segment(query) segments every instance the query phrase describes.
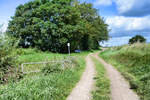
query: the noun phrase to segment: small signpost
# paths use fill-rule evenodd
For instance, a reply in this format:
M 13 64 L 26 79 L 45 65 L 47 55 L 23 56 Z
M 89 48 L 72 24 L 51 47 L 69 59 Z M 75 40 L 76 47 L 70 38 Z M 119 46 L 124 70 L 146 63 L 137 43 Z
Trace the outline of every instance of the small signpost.
M 70 43 L 67 43 L 68 48 L 68 52 L 70 56 Z

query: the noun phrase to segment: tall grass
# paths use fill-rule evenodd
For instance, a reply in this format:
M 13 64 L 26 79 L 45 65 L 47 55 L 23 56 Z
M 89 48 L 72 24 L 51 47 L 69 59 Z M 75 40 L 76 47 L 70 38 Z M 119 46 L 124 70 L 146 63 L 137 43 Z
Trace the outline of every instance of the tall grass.
M 150 100 L 150 44 L 136 44 L 132 45 L 129 46 L 127 45 L 124 46 L 111 48 L 103 52 L 100 56 L 101 56 L 107 61 L 117 67 L 118 70 L 121 71 L 121 72 L 127 80 L 129 80 L 131 87 L 131 89 L 133 89 L 138 93 L 141 98 L 141 100 Z

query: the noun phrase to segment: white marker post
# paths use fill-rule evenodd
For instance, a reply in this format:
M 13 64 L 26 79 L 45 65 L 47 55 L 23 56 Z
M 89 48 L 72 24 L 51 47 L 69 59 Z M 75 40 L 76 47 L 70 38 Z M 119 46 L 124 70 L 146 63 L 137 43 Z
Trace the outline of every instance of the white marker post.
M 70 56 L 70 43 L 67 43 L 68 48 L 68 52 Z

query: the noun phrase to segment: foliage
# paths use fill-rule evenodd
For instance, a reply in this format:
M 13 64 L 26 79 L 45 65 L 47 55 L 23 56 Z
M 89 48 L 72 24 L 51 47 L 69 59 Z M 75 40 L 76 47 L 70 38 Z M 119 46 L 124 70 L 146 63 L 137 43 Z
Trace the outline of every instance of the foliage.
M 11 66 L 12 66 L 13 62 L 14 62 L 14 58 L 12 54 L 11 53 L 12 49 L 10 44 L 9 44 L 7 40 L 5 41 L 3 38 L 0 43 L 1 44 L 0 51 L 1 52 L 0 55 L 0 60 L 1 58 L 0 63 L 0 68 L 7 68 Z
M 1 35 L 0 36 L 0 84 L 6 83 L 11 80 L 13 81 L 22 78 L 22 76 L 20 72 L 20 70 L 19 72 L 16 68 L 17 61 L 16 63 L 17 54 L 15 50 L 15 46 L 14 39 L 6 36 L 5 37 Z M 3 32 L 0 33 L 4 34 Z
M 73 51 L 80 48 L 80 49 L 85 50 L 94 49 L 98 48 L 98 41 L 108 40 L 108 28 L 107 30 L 108 25 L 104 22 L 103 18 L 102 18 L 98 15 L 98 11 L 94 8 L 93 9 L 92 4 L 82 3 L 80 3 L 75 0 L 35 0 L 27 3 L 23 5 L 18 6 L 14 15 L 9 23 L 7 33 L 9 35 L 20 39 L 19 44 L 19 46 L 26 48 L 31 47 L 35 47 L 39 49 L 44 51 L 47 50 L 54 52 L 67 52 L 67 47 L 66 45 L 68 42 L 71 43 L 71 50 Z
M 129 44 L 133 44 L 139 42 L 139 43 L 143 43 L 147 41 L 146 40 L 143 36 L 139 35 L 135 35 L 137 36 L 133 37 L 129 40 Z
M 108 78 L 106 76 L 106 70 L 105 70 L 103 65 L 95 58 L 92 58 L 95 64 L 96 68 L 97 74 L 95 78 L 96 82 L 96 88 L 92 93 L 93 95 L 93 99 L 91 100 L 110 100 L 110 82 Z
M 111 63 L 118 68 L 119 72 L 120 70 L 123 75 L 124 75 L 127 80 L 129 80 L 131 87 L 131 89 L 133 89 L 140 95 L 141 99 L 142 100 L 150 100 L 150 87 L 149 89 L 150 83 L 150 52 L 150 44 L 138 44 L 140 43 L 133 45 L 129 46 L 125 46 L 114 48 L 109 49 L 103 52 L 101 55 L 104 59 Z

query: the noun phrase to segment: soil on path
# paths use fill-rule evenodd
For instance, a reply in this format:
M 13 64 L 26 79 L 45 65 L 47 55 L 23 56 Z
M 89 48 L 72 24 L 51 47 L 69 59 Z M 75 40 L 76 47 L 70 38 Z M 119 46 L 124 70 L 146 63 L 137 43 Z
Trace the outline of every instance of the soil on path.
M 107 71 L 108 76 L 111 82 L 111 96 L 112 100 L 139 100 L 139 98 L 136 93 L 135 93 L 130 89 L 130 85 L 129 84 L 117 70 L 111 65 L 107 63 L 101 58 L 98 56 L 99 53 L 95 54 L 94 57 L 95 57 L 103 64 Z M 78 100 L 77 98 L 76 100 Z
M 91 98 L 91 92 L 94 86 L 94 79 L 93 79 L 95 75 L 94 63 L 92 61 L 90 57 L 90 56 L 89 54 L 86 58 L 86 68 L 80 80 L 77 84 L 76 86 L 68 97 L 67 100 L 91 100 L 92 96 Z

